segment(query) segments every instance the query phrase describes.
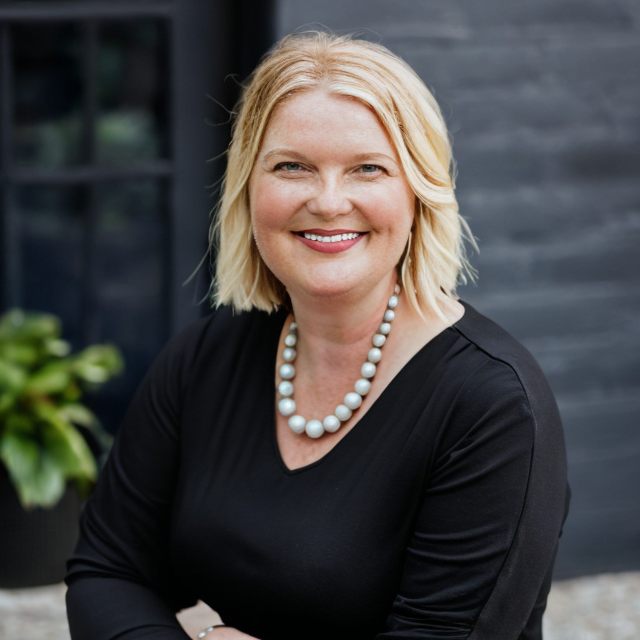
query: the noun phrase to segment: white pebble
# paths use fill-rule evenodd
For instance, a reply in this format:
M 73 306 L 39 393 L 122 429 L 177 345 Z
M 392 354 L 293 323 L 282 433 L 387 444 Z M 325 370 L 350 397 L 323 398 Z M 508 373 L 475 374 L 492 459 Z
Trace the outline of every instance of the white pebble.
M 293 348 L 288 347 L 283 350 L 283 359 L 287 362 L 291 362 L 295 360 L 297 353 L 295 349 Z
M 383 318 L 385 322 L 389 323 L 393 321 L 395 317 L 395 313 L 393 310 L 389 309 L 385 311 Z
M 397 295 L 394 295 L 389 299 L 388 306 L 390 309 L 394 309 L 397 307 L 398 303 L 398 299 Z
M 382 353 L 380 349 L 375 347 L 369 351 L 368 356 L 367 358 L 369 362 L 376 363 L 380 362 L 380 361 L 382 357 Z

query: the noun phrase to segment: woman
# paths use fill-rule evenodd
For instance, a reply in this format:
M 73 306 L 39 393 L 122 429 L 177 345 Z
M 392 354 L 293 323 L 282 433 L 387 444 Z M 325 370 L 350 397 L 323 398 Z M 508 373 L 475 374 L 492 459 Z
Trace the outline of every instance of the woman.
M 538 638 L 567 497 L 565 453 L 557 408 L 543 376 L 529 354 L 506 333 L 456 298 L 454 287 L 468 269 L 462 245 L 466 227 L 456 208 L 447 130 L 433 97 L 412 70 L 381 46 L 320 33 L 287 38 L 260 64 L 244 94 L 235 126 L 216 230 L 218 253 L 215 314 L 188 329 L 163 351 L 136 396 L 97 489 L 84 514 L 81 538 L 69 568 L 68 610 L 73 639 L 186 638 L 173 613 L 200 598 L 219 612 L 227 626 L 206 629 L 207 639 L 436 639 L 507 640 Z

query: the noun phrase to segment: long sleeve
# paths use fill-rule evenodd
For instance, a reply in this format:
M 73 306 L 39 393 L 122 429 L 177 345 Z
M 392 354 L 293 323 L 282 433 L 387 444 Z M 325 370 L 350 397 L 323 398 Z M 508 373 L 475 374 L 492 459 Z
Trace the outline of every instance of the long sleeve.
M 83 513 L 80 539 L 75 552 L 68 564 L 68 583 L 67 606 L 71 635 L 74 640 L 96 640 L 153 638 L 157 640 L 185 640 L 187 636 L 176 620 L 175 611 L 195 603 L 185 585 L 180 584 L 173 571 L 169 544 L 171 511 L 178 470 L 180 449 L 179 436 L 181 397 L 192 358 L 204 323 L 199 322 L 174 340 L 163 350 L 140 387 L 130 407 L 98 484 Z
M 377 640 L 437 640 L 541 640 L 541 617 L 546 603 L 557 546 L 568 503 L 565 454 L 560 421 L 551 392 L 532 358 L 522 349 L 507 355 L 508 365 L 499 353 L 470 373 L 457 396 L 442 427 L 438 451 L 408 548 L 400 588 L 387 621 L 387 630 L 377 636 Z M 483 348 L 495 346 L 487 343 L 483 335 Z

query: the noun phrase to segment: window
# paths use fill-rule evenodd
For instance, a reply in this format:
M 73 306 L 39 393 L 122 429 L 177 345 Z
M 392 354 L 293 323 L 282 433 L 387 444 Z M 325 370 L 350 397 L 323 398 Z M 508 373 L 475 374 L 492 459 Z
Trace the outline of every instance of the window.
M 109 429 L 114 430 L 133 391 L 158 350 L 172 333 L 209 309 L 197 304 L 207 290 L 207 271 L 200 272 L 200 288 L 181 286 L 204 256 L 212 198 L 206 187 L 219 179 L 223 164 L 206 162 L 224 149 L 229 128 L 208 126 L 207 119 L 222 123 L 227 117 L 215 101 L 231 108 L 237 84 L 223 80 L 230 73 L 246 72 L 247 42 L 269 42 L 268 24 L 254 11 L 252 20 L 243 20 L 256 1 L 211 3 L 207 0 L 154 1 L 64 2 L 48 1 L 0 5 L 0 272 L 2 307 L 53 312 L 62 318 L 66 336 L 77 348 L 92 342 L 114 342 L 124 350 L 127 372 L 95 402 Z M 249 48 L 250 65 L 263 51 Z M 262 24 L 264 38 L 255 38 L 256 24 Z M 270 10 L 267 2 L 260 12 Z

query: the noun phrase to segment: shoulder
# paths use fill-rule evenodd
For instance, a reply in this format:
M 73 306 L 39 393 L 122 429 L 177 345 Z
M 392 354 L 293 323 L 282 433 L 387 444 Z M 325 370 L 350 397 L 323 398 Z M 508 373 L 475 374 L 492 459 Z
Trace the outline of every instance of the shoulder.
M 533 423 L 536 429 L 542 422 L 547 429 L 560 430 L 560 418 L 555 399 L 544 374 L 533 356 L 523 345 L 500 326 L 480 313 L 467 303 L 463 303 L 465 307 L 465 315 L 452 327 L 474 353 L 473 360 L 478 367 L 478 376 L 483 380 L 481 396 L 494 393 L 501 394 L 509 390 L 515 393 L 520 392 L 525 400 L 531 412 Z
M 172 385 L 184 388 L 204 367 L 209 368 L 212 362 L 233 361 L 245 349 L 261 340 L 266 339 L 271 332 L 276 333 L 282 325 L 286 312 L 282 311 L 270 314 L 260 311 L 252 311 L 236 313 L 229 307 L 221 307 L 186 326 L 168 341 L 156 358 L 146 377 L 156 381 L 170 381 Z
M 236 313 L 229 307 L 221 307 L 187 326 L 169 340 L 162 352 L 179 356 L 188 361 L 193 362 L 203 350 L 222 348 L 226 345 L 233 344 L 252 338 L 265 331 L 274 330 L 277 326 L 281 328 L 286 312 L 278 311 L 272 314 L 257 310 Z

